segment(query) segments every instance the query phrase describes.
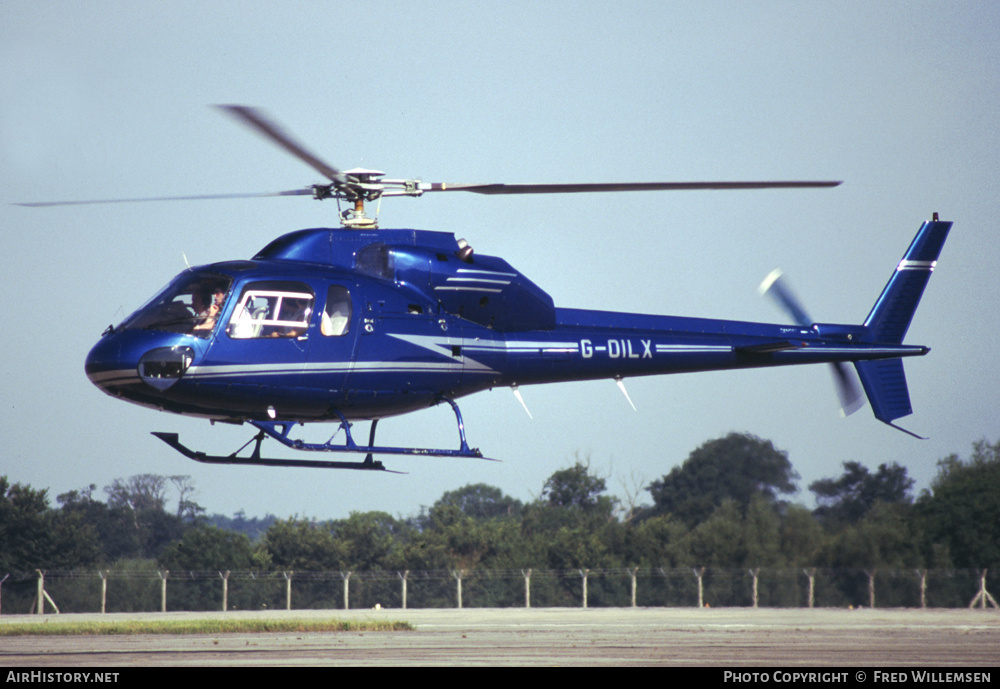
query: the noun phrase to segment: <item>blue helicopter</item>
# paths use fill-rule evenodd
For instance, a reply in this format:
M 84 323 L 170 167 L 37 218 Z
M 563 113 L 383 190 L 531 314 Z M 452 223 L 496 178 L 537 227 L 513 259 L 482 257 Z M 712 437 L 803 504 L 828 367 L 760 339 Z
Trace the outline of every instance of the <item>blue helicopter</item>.
M 306 195 L 351 203 L 341 214 L 342 228 L 301 229 L 275 239 L 249 260 L 230 260 L 186 270 L 119 325 L 109 327 L 86 358 L 85 373 L 101 391 L 129 402 L 174 413 L 255 427 L 257 434 L 233 454 L 217 457 L 185 447 L 175 432 L 153 434 L 192 460 L 210 463 L 386 470 L 374 455 L 409 455 L 482 458 L 468 443 L 457 398 L 496 387 L 522 385 L 613 378 L 624 393 L 625 377 L 729 369 L 823 363 L 831 364 L 845 414 L 864 405 L 859 380 L 876 418 L 906 433 L 893 422 L 912 411 L 901 359 L 926 354 L 930 349 L 902 342 L 952 224 L 934 219 L 923 224 L 862 325 L 814 323 L 774 272 L 762 285 L 791 315 L 794 325 L 771 324 L 559 308 L 547 293 L 500 257 L 481 255 L 450 233 L 408 229 L 379 229 L 363 204 L 383 197 L 454 191 L 488 194 L 576 193 L 666 190 L 831 187 L 841 182 L 708 182 L 600 184 L 457 185 L 385 178 L 382 172 L 360 169 L 341 171 L 320 160 L 259 110 L 243 106 L 219 107 L 324 175 L 331 183 L 272 194 L 233 194 L 184 198 Z M 442 403 L 452 406 L 458 427 L 458 449 L 377 446 L 374 437 L 379 420 Z M 299 451 L 365 454 L 364 460 L 338 461 L 261 457 L 261 443 L 268 437 Z M 324 443 L 305 442 L 291 433 L 298 424 L 335 422 L 338 431 Z M 368 443 L 354 440 L 352 422 L 371 421 Z M 238 455 L 253 443 L 249 456 Z

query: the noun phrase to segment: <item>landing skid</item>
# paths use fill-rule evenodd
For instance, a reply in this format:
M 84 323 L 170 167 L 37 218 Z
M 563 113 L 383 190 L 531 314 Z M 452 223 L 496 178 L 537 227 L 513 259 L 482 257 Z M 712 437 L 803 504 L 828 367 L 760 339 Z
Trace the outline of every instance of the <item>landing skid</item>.
M 339 411 L 334 411 L 341 420 L 337 432 L 326 443 L 309 443 L 289 437 L 290 431 L 297 424 L 290 422 L 249 421 L 258 431 L 257 435 L 232 454 L 225 456 L 215 456 L 192 450 L 179 442 L 179 434 L 173 433 L 152 432 L 154 435 L 188 458 L 203 463 L 290 467 L 302 467 L 388 471 L 382 463 L 373 459 L 374 454 L 431 456 L 483 459 L 482 453 L 476 448 L 470 448 L 466 439 L 462 417 L 457 404 L 449 398 L 441 398 L 451 405 L 456 416 L 460 440 L 460 448 L 456 450 L 376 446 L 374 442 L 378 419 L 372 420 L 368 445 L 359 445 L 354 441 L 351 431 L 351 425 Z M 305 460 L 261 457 L 260 450 L 262 441 L 267 437 L 271 437 L 287 447 L 297 450 L 317 452 L 339 452 L 365 454 L 365 459 L 359 462 L 343 461 Z M 237 455 L 252 443 L 254 447 L 249 458 Z M 345 434 L 344 442 L 334 444 L 334 439 L 342 429 Z

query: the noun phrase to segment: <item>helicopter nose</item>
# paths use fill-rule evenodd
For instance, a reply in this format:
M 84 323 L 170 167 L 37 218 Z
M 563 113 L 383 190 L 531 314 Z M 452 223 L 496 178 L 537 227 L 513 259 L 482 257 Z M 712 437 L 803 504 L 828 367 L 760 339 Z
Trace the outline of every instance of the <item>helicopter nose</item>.
M 113 335 L 106 335 L 89 351 L 85 364 L 85 372 L 92 383 L 102 390 L 111 394 L 120 386 L 136 382 L 137 374 L 134 363 L 130 366 L 122 360 L 122 349 L 121 342 Z
M 129 397 L 133 394 L 141 394 L 140 389 L 148 386 L 159 392 L 165 391 L 176 383 L 191 365 L 195 357 L 194 348 L 182 345 L 162 346 L 149 346 L 161 343 L 150 342 L 140 337 L 128 336 L 132 333 L 107 334 L 91 350 L 86 359 L 85 370 L 92 383 L 109 394 Z

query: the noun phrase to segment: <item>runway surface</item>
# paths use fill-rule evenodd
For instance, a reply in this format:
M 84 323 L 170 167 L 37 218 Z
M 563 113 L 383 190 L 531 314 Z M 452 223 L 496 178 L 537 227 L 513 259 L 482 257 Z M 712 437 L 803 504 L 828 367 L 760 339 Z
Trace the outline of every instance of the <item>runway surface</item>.
M 115 668 L 131 666 L 314 666 L 318 665 L 423 666 L 529 665 L 540 666 L 713 666 L 727 668 L 758 666 L 789 668 L 811 666 L 849 668 L 919 666 L 983 669 L 1000 665 L 1000 612 L 991 610 L 694 609 L 688 608 L 586 609 L 539 609 L 387 610 L 196 613 L 162 613 L 46 616 L 52 620 L 70 620 L 132 618 L 173 619 L 209 616 L 270 616 L 274 617 L 400 620 L 411 622 L 416 631 L 194 635 L 162 635 L 42 637 L 0 637 L 0 666 Z M 0 625 L 39 620 L 34 616 L 4 616 Z

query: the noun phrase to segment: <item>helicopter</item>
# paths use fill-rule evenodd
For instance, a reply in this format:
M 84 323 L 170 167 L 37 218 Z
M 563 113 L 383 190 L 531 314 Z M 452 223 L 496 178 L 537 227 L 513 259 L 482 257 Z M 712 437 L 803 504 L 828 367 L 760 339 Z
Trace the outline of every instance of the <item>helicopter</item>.
M 480 254 L 452 233 L 413 229 L 381 229 L 364 205 L 387 197 L 458 191 L 493 195 L 715 189 L 813 188 L 838 186 L 837 181 L 583 183 L 579 184 L 451 184 L 387 178 L 381 171 L 358 168 L 343 171 L 321 160 L 259 109 L 234 104 L 216 107 L 322 174 L 330 182 L 274 193 L 30 203 L 25 206 L 301 195 L 346 202 L 339 227 L 296 230 L 274 239 L 250 259 L 229 260 L 186 269 L 120 324 L 109 326 L 86 357 L 85 372 L 92 383 L 108 395 L 149 408 L 231 424 L 248 424 L 258 431 L 245 445 L 228 455 L 212 455 L 186 447 L 175 433 L 152 433 L 189 459 L 205 463 L 388 471 L 376 455 L 485 458 L 468 443 L 457 399 L 489 388 L 510 387 L 523 406 L 518 386 L 599 379 L 613 379 L 631 404 L 623 379 L 634 376 L 821 363 L 831 365 L 844 414 L 858 410 L 866 397 L 877 420 L 919 438 L 894 422 L 912 412 L 902 358 L 926 355 L 930 348 L 902 343 L 952 224 L 936 217 L 923 223 L 864 322 L 856 325 L 816 323 L 774 271 L 761 286 L 793 319 L 790 325 L 562 308 L 542 289 L 502 258 Z M 379 420 L 445 403 L 453 409 L 459 436 L 458 449 L 381 446 L 374 441 Z M 261 444 L 268 437 L 295 451 L 365 455 L 349 461 L 262 457 Z M 326 442 L 308 442 L 292 434 L 297 425 L 337 423 L 336 432 Z M 357 421 L 370 421 L 368 443 L 356 441 L 351 429 Z

